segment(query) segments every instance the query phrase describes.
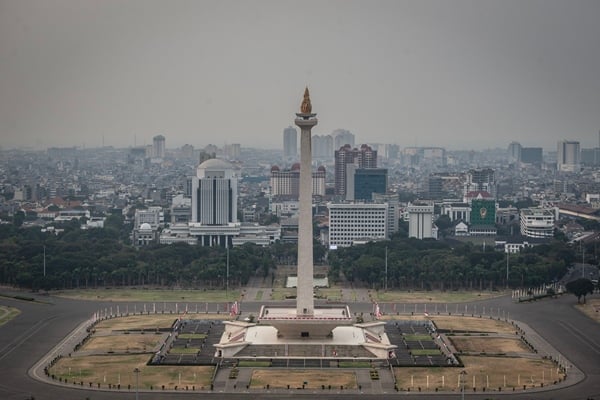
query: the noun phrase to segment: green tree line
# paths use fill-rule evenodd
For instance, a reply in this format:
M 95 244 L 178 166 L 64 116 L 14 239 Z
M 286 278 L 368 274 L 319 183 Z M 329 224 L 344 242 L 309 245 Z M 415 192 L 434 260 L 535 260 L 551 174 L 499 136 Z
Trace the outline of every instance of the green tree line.
M 525 249 L 521 253 L 508 255 L 508 282 L 507 278 L 507 254 L 488 247 L 487 249 L 468 243 L 447 243 L 442 241 L 394 238 L 390 241 L 369 243 L 363 246 L 348 247 L 329 253 L 330 279 L 334 281 L 346 279 L 352 282 L 364 283 L 374 288 L 383 288 L 387 285 L 387 289 L 426 289 L 452 290 L 461 288 L 478 289 L 513 287 L 533 287 L 560 279 L 575 260 L 575 251 L 565 243 L 558 241 Z M 387 249 L 387 276 L 385 266 Z

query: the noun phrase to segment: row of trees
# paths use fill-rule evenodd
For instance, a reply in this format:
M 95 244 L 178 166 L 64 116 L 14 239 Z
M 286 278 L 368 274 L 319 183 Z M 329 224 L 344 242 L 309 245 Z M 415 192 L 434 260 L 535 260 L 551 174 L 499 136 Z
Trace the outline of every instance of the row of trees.
M 104 229 L 81 230 L 78 222 L 72 221 L 57 227 L 65 230 L 57 235 L 46 232 L 41 232 L 40 228 L 18 228 L 13 225 L 0 225 L 0 283 L 34 289 L 85 288 L 103 286 L 147 285 L 193 287 L 224 287 L 228 276 L 230 285 L 244 285 L 254 275 L 266 277 L 275 269 L 277 264 L 294 264 L 298 253 L 295 245 L 279 243 L 267 248 L 251 245 L 232 248 L 229 252 L 229 275 L 227 275 L 227 252 L 225 248 L 194 246 L 185 244 L 159 245 L 137 248 L 127 244 L 125 238 L 129 227 L 124 226 L 121 218 L 113 216 L 106 221 Z M 314 254 L 316 262 L 320 262 L 325 254 L 325 249 L 317 244 Z
M 461 288 L 479 289 L 501 287 L 533 287 L 560 279 L 575 259 L 575 251 L 563 242 L 556 242 L 527 249 L 520 253 L 508 256 L 489 247 L 475 246 L 470 243 L 450 243 L 431 240 L 402 239 L 398 238 L 387 242 L 370 243 L 364 246 L 344 248 L 329 254 L 330 272 L 330 279 L 335 280 L 346 279 L 352 282 L 364 282 L 375 288 L 387 287 L 404 289 L 413 288 L 451 290 Z M 387 268 L 385 267 L 387 250 Z
M 0 283 L 34 289 L 85 288 L 102 286 L 150 285 L 192 287 L 224 287 L 227 279 L 227 251 L 223 248 L 214 248 L 182 244 L 149 246 L 138 249 L 128 244 L 126 238 L 131 227 L 124 226 L 122 216 L 112 216 L 107 219 L 104 229 L 81 230 L 76 220 L 62 225 L 64 232 L 56 235 L 42 231 L 38 228 L 18 228 L 13 225 L 0 225 Z M 330 278 L 333 282 L 345 280 L 375 288 L 407 289 L 411 288 L 451 290 L 460 288 L 533 287 L 559 279 L 575 260 L 577 250 L 560 241 L 535 247 L 509 257 L 493 249 L 460 242 L 409 239 L 396 236 L 390 241 L 369 243 L 365 245 L 339 249 L 326 255 L 326 249 L 315 241 L 314 255 L 315 263 L 320 263 L 327 257 L 330 267 Z M 253 275 L 268 277 L 278 264 L 295 264 L 297 257 L 297 245 L 277 243 L 267 248 L 250 245 L 232 248 L 229 252 L 229 284 L 244 286 Z

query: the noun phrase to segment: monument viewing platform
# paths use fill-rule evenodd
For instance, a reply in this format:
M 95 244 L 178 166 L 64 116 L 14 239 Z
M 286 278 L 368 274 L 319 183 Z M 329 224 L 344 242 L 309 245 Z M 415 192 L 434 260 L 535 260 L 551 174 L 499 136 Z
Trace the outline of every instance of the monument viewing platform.
M 276 328 L 282 337 L 291 338 L 324 338 L 330 336 L 334 328 L 339 326 L 352 325 L 353 319 L 350 313 L 349 306 L 342 306 L 322 307 L 315 307 L 312 315 L 298 314 L 296 308 L 288 307 L 262 306 L 258 317 L 258 321 L 272 326 Z

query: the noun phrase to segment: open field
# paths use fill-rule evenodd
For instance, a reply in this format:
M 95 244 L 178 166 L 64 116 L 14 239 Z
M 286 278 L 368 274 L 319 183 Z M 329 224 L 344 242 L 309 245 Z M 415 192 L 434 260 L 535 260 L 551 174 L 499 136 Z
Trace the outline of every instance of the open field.
M 428 318 L 434 321 L 438 329 L 452 330 L 467 332 L 489 332 L 510 334 L 514 334 L 515 328 L 510 324 L 504 321 L 485 318 L 472 317 L 452 316 L 439 316 L 431 316 Z
M 121 288 L 91 289 L 82 289 L 64 290 L 52 292 L 53 295 L 67 298 L 89 300 L 135 301 L 160 302 L 221 302 L 234 301 L 238 299 L 240 295 L 239 290 L 218 290 L 202 289 L 194 290 L 172 289 Z
M 370 291 L 370 296 L 373 301 L 384 302 L 413 303 L 457 303 L 483 300 L 496 297 L 499 297 L 507 293 L 500 291 L 423 291 L 391 291 Z
M 529 388 L 534 386 L 539 387 L 542 383 L 546 386 L 560 379 L 564 378 L 564 374 L 558 372 L 556 366 L 548 360 L 523 358 L 463 356 L 464 368 L 396 368 L 395 371 L 398 387 L 405 390 L 410 387 L 412 391 L 420 387 L 424 390 L 447 390 L 460 391 L 460 371 L 465 371 L 464 381 L 465 389 L 471 391 L 475 387 L 479 391 L 484 389 L 489 390 L 503 390 L 522 389 L 524 384 Z
M 95 328 L 96 332 L 109 331 L 139 331 L 143 330 L 149 332 L 153 332 L 157 329 L 166 329 L 171 327 L 174 322 L 181 315 L 175 314 L 151 314 L 149 315 L 135 315 L 104 320 L 98 323 Z M 189 314 L 185 314 L 185 319 L 209 319 L 214 320 L 230 318 L 229 314 L 224 313 L 222 314 Z
M 531 353 L 531 350 L 518 338 L 478 337 L 470 337 L 461 336 L 459 337 L 452 337 L 448 338 L 452 341 L 457 351 L 481 353 Z
M 334 371 L 312 370 L 263 369 L 258 369 L 253 371 L 250 385 L 251 388 L 264 388 L 267 384 L 271 388 L 285 388 L 289 385 L 290 388 L 302 388 L 305 381 L 307 383 L 303 386 L 307 389 L 321 389 L 322 385 L 335 387 L 338 388 L 343 385 L 345 389 L 353 389 L 357 388 L 357 382 L 355 373 L 351 371 Z
M 127 388 L 127 385 L 135 386 L 135 375 L 133 371 L 136 367 L 141 371 L 139 375 L 139 389 L 159 389 L 164 385 L 166 389 L 173 389 L 176 385 L 180 388 L 187 386 L 191 389 L 193 385 L 197 389 L 210 387 L 214 367 L 198 366 L 146 366 L 149 355 L 94 356 L 63 358 L 49 370 L 50 374 L 70 381 L 83 382 L 86 387 L 91 382 L 95 388 L 99 382 L 102 387 L 107 387 L 109 383 L 114 386 L 120 384 L 122 388 Z
M 151 333 L 145 334 L 124 334 L 104 336 L 94 336 L 83 346 L 82 351 L 88 351 L 109 353 L 112 352 L 118 353 L 133 352 L 152 352 L 155 347 L 164 340 L 164 334 L 158 335 Z
M 20 310 L 16 308 L 8 306 L 0 306 L 0 326 L 6 323 L 15 317 L 20 314 Z

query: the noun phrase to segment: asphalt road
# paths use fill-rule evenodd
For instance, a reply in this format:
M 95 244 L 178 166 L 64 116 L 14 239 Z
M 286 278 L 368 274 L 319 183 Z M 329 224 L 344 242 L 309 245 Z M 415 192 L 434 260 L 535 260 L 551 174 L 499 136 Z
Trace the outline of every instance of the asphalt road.
M 71 300 L 39 296 L 40 303 L 14 300 L 6 297 L 0 297 L 0 304 L 12 306 L 21 309 L 21 314 L 0 328 L 0 399 L 21 400 L 33 398 L 37 400 L 56 399 L 69 400 L 135 399 L 135 393 L 100 391 L 70 388 L 47 384 L 31 378 L 28 373 L 31 367 L 67 336 L 83 321 L 91 316 L 96 310 L 112 308 L 116 312 L 116 303 L 107 303 Z M 569 400 L 592 399 L 600 400 L 600 325 L 573 309 L 576 299 L 568 295 L 560 298 L 543 300 L 531 303 L 515 304 L 507 297 L 466 304 L 468 312 L 475 311 L 480 314 L 485 307 L 488 313 L 508 314 L 511 319 L 523 321 L 540 334 L 560 353 L 564 355 L 585 374 L 584 380 L 573 386 L 551 391 L 516 393 L 465 393 L 467 399 L 490 399 L 494 398 L 527 399 L 559 399 Z M 443 399 L 460 398 L 460 394 L 432 394 L 398 393 L 371 395 L 367 394 L 307 393 L 297 391 L 272 393 L 212 393 L 206 396 L 215 399 L 252 399 L 257 397 L 279 399 L 319 396 L 332 399 L 343 398 L 377 399 L 396 398 Z M 199 397 L 198 393 L 145 393 L 140 393 L 140 399 L 176 399 Z M 351 305 L 351 311 L 369 313 L 372 309 L 371 303 L 355 303 Z M 242 305 L 242 312 L 257 312 L 261 302 L 247 302 Z M 141 311 L 142 304 L 129 303 L 129 307 L 137 307 Z M 435 305 L 427 304 L 428 313 L 434 310 Z M 417 311 L 421 312 L 426 305 L 417 305 Z M 445 312 L 445 305 L 440 304 L 438 309 Z M 462 312 L 465 306 L 461 305 L 457 308 Z M 210 304 L 211 311 L 215 305 Z

